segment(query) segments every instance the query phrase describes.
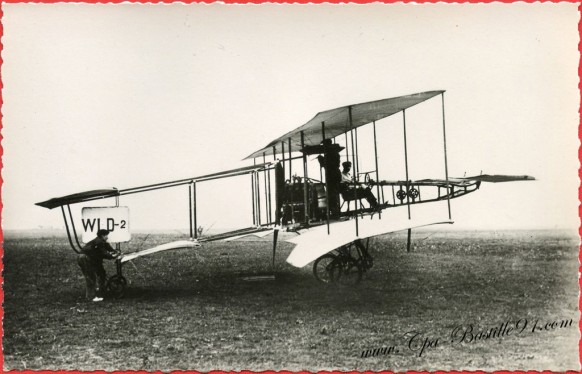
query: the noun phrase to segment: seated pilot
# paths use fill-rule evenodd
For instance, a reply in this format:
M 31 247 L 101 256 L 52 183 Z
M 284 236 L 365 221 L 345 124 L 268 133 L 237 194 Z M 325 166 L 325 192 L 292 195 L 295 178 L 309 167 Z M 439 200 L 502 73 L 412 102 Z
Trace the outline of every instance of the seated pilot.
M 344 200 L 353 200 L 365 198 L 372 209 L 377 209 L 379 205 L 376 198 L 369 187 L 357 187 L 353 185 L 354 180 L 353 179 L 350 172 L 352 163 L 348 161 L 342 163 L 343 170 L 342 171 L 342 177 L 340 191 Z

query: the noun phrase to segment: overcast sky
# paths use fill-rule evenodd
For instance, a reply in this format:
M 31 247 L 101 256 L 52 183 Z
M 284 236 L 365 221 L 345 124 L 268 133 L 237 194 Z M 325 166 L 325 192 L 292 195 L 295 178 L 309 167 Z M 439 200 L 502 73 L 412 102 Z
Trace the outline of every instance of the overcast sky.
M 188 177 L 249 164 L 241 159 L 281 135 L 307 122 L 319 111 L 362 102 L 432 90 L 445 90 L 449 176 L 487 173 L 535 175 L 537 181 L 482 186 L 479 192 L 451 201 L 455 227 L 474 229 L 532 228 L 576 228 L 578 224 L 577 204 L 578 168 L 578 12 L 576 3 L 494 4 L 359 5 L 262 5 L 258 6 L 172 5 L 3 4 L 3 130 L 3 228 L 25 229 L 43 226 L 62 227 L 60 211 L 36 207 L 35 202 L 80 191 L 113 187 L 124 188 Z M 122 198 L 121 204 L 130 206 L 133 228 L 165 228 L 188 227 L 187 188 L 150 194 L 147 198 Z M 231 227 L 241 211 L 250 208 L 248 193 L 250 182 L 243 179 L 226 187 L 210 185 L 199 190 L 201 224 Z M 435 114 L 437 133 L 419 131 L 411 136 L 411 164 L 418 178 L 431 171 L 431 161 L 443 159 L 440 128 L 440 99 L 413 110 Z M 389 133 L 399 118 L 387 120 L 379 144 L 382 150 L 399 149 L 402 140 Z M 397 157 L 381 150 L 380 164 L 387 176 L 403 167 Z

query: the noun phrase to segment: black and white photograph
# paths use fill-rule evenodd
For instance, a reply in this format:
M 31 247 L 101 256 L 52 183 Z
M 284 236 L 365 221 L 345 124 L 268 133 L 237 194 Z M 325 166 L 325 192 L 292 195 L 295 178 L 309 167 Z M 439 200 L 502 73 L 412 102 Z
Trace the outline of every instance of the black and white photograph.
M 3 370 L 156 371 L 417 371 L 580 370 L 579 251 L 579 55 L 578 3 L 512 3 L 474 4 L 222 4 L 153 4 L 15 3 L 2 5 L 2 100 Z

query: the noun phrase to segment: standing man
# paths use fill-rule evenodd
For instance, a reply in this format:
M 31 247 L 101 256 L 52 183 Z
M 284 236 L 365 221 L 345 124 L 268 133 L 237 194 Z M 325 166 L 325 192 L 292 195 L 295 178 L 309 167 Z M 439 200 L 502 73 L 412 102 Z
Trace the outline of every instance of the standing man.
M 325 169 L 325 176 L 328 187 L 328 194 L 330 215 L 332 219 L 339 219 L 339 207 L 340 209 L 339 201 L 340 185 L 342 178 L 340 167 L 340 151 L 344 148 L 336 144 L 332 143 L 331 139 L 324 139 L 322 142 L 321 147 L 323 155 L 318 156 L 319 165 Z
M 86 298 L 95 302 L 103 301 L 103 292 L 105 287 L 106 277 L 106 272 L 103 266 L 103 259 L 115 259 L 121 254 L 114 250 L 109 243 L 107 243 L 109 231 L 102 229 L 97 231 L 97 237 L 89 242 L 83 247 L 81 252 L 78 257 L 78 262 L 86 281 Z

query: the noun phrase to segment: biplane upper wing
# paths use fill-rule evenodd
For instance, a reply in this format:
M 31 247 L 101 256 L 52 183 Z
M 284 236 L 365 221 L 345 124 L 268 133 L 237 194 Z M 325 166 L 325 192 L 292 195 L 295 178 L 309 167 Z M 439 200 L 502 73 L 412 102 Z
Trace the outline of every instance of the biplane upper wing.
M 443 90 L 425 92 L 346 106 L 321 112 L 305 124 L 290 132 L 274 140 L 264 147 L 254 152 L 244 159 L 249 159 L 273 154 L 273 147 L 278 147 L 283 141 L 287 145 L 290 138 L 291 146 L 291 152 L 302 150 L 302 144 L 301 137 L 303 132 L 303 146 L 314 146 L 320 144 L 323 139 L 322 130 L 322 123 L 324 123 L 326 138 L 332 138 L 356 128 L 373 122 L 392 115 L 425 101 L 444 92 Z
M 323 255 L 337 248 L 347 244 L 357 239 L 363 239 L 388 233 L 421 227 L 430 225 L 447 223 L 452 225 L 453 221 L 449 220 L 420 219 L 392 220 L 387 217 L 381 219 L 376 215 L 370 218 L 362 219 L 358 222 L 358 233 L 356 233 L 356 227 L 353 220 L 349 220 L 330 224 L 330 233 L 325 225 L 314 228 L 298 236 L 285 240 L 296 245 L 286 261 L 290 264 L 296 267 L 302 267 L 313 261 Z

